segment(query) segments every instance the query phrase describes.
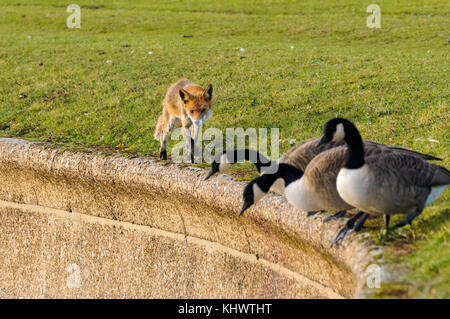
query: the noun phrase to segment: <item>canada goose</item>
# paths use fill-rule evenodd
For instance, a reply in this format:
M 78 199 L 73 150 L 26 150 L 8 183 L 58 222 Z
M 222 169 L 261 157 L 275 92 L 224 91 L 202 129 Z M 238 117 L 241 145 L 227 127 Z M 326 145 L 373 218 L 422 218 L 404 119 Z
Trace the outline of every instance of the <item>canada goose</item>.
M 309 162 L 304 171 L 301 169 L 287 163 L 278 163 L 274 164 L 277 168 L 273 172 L 264 174 L 250 182 L 244 191 L 244 205 L 240 212 L 241 215 L 246 209 L 259 200 L 268 192 L 272 185 L 280 180 L 283 180 L 284 192 L 289 203 L 298 208 L 305 211 L 337 210 L 341 212 L 355 207 L 344 201 L 336 190 L 336 179 L 341 168 L 345 163 L 347 150 L 347 146 L 338 146 L 320 153 Z M 367 156 L 381 156 L 382 154 L 399 153 L 405 152 L 403 149 L 389 147 L 389 146 L 372 142 L 366 142 L 365 152 Z M 428 158 L 429 156 L 414 152 L 415 156 L 422 158 Z M 414 151 L 406 150 L 407 154 Z
M 342 200 L 336 190 L 335 183 L 338 171 L 344 161 L 346 148 L 342 146 L 321 153 L 314 158 L 309 164 L 304 171 L 294 166 L 287 163 L 278 163 L 278 168 L 275 173 L 268 174 L 264 174 L 250 182 L 245 188 L 243 194 L 243 198 L 244 202 L 241 210 L 240 215 L 247 209 L 262 198 L 276 181 L 283 180 L 285 196 L 289 203 L 300 210 L 309 212 L 313 211 L 330 210 L 344 211 L 355 208 Z
M 245 149 L 229 151 L 225 151 L 216 155 L 211 164 L 211 168 L 205 179 L 209 178 L 217 172 L 222 171 L 228 168 L 233 164 L 245 160 L 249 160 L 254 163 L 260 173 L 262 174 L 275 172 L 278 163 L 284 163 L 289 164 L 299 169 L 303 172 L 312 159 L 323 152 L 338 147 L 345 147 L 345 143 L 343 140 L 334 142 L 318 145 L 319 139 L 310 139 L 293 147 L 284 153 L 278 161 L 272 162 L 263 155 L 256 151 Z M 377 150 L 388 150 L 407 153 L 428 160 L 439 160 L 439 158 L 419 153 L 412 150 L 397 147 L 389 146 L 370 141 L 363 141 L 367 145 L 367 149 L 373 152 Z M 270 189 L 284 196 L 285 190 L 284 178 L 277 178 L 271 185 Z M 335 166 L 335 175 L 331 174 L 330 176 L 334 190 L 335 190 L 335 181 L 338 171 L 340 163 L 344 160 L 344 154 L 341 150 L 340 156 L 337 160 L 338 166 Z M 345 217 L 346 211 L 340 209 L 337 213 L 324 219 L 325 222 L 335 218 Z M 313 215 L 321 210 L 308 211 L 308 216 Z M 343 206 L 338 200 L 338 204 L 330 205 L 334 207 Z M 339 197 L 336 190 L 333 195 Z M 334 199 L 330 200 L 335 203 Z M 388 223 L 389 219 L 385 221 Z
M 376 215 L 407 214 L 406 218 L 397 224 L 396 227 L 401 227 L 408 224 L 422 212 L 425 207 L 433 202 L 450 184 L 450 173 L 446 168 L 426 162 L 423 158 L 400 152 L 390 152 L 367 155 L 366 147 L 356 126 L 351 122 L 342 118 L 336 118 L 327 122 L 324 128 L 324 133 L 318 144 L 343 140 L 347 143 L 346 158 L 338 174 L 336 181 L 336 189 L 340 196 L 349 204 L 365 212 L 343 228 L 335 238 L 335 242 L 343 240 L 357 219 L 362 218 L 353 229 L 356 232 L 360 230 L 369 215 Z

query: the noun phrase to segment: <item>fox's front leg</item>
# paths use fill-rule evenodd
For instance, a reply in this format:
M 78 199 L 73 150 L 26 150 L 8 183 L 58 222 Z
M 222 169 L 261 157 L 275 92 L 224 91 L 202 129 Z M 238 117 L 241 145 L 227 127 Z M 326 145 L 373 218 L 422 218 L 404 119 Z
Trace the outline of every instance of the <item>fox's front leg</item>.
M 166 126 L 164 128 L 160 135 L 160 159 L 165 160 L 167 160 L 167 137 L 170 132 L 174 129 L 177 123 L 177 118 L 174 116 L 170 116 Z
M 197 145 L 199 145 L 198 140 L 198 135 L 202 128 L 202 122 L 199 126 L 198 124 L 194 122 L 194 125 L 192 126 L 193 136 L 193 147 L 195 158 L 196 159 L 201 161 L 201 148 Z
M 192 122 L 187 116 L 183 116 L 182 120 L 183 134 L 184 138 L 186 142 L 186 151 L 190 153 L 190 159 L 193 164 L 194 162 L 194 140 L 192 136 L 191 131 Z
M 191 134 L 191 130 L 189 126 L 188 128 L 183 128 L 184 136 L 184 137 L 186 141 L 186 150 L 190 155 L 190 159 L 191 163 L 194 163 L 195 161 L 194 153 L 195 149 L 195 145 L 194 140 Z
M 165 160 L 167 160 L 167 134 L 165 131 L 162 135 L 161 133 L 160 142 L 160 159 Z

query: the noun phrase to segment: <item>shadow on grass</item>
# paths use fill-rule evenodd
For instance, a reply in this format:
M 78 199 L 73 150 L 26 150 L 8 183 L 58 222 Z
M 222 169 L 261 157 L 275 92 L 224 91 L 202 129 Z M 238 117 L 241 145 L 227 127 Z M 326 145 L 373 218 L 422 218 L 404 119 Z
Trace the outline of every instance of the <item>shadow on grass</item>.
M 450 220 L 450 208 L 444 208 L 446 209 L 441 209 L 425 217 L 423 214 L 413 221 L 412 226 L 410 225 L 399 228 L 395 228 L 395 223 L 391 223 L 390 229 L 383 228 L 379 231 L 375 238 L 377 244 L 382 245 L 389 243 L 410 243 L 418 239 L 424 239 L 429 234 L 437 231 Z

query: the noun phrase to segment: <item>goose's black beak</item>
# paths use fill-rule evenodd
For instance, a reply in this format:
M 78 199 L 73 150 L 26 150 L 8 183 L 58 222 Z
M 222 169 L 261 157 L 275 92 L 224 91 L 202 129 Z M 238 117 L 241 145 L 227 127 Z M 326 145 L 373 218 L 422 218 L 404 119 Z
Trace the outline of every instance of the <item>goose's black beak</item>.
M 211 169 L 204 180 L 206 181 L 207 180 L 213 175 L 217 172 L 212 168 Z
M 319 141 L 316 146 L 319 146 L 324 144 L 328 142 L 326 137 L 324 134 L 321 139 Z
M 239 213 L 239 216 L 241 216 L 252 204 L 248 202 L 244 202 L 242 207 Z

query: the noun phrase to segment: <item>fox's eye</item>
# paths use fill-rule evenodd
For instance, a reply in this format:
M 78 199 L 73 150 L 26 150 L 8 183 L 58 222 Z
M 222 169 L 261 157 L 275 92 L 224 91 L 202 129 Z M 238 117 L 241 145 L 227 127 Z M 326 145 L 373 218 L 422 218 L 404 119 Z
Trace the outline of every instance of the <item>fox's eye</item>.
M 190 113 L 193 114 L 194 112 L 194 110 L 190 110 Z
M 202 108 L 201 113 L 204 113 L 205 111 L 205 109 L 203 109 Z

